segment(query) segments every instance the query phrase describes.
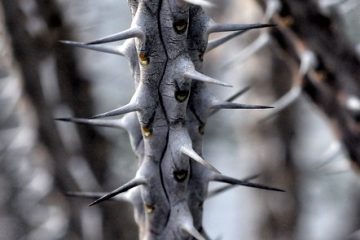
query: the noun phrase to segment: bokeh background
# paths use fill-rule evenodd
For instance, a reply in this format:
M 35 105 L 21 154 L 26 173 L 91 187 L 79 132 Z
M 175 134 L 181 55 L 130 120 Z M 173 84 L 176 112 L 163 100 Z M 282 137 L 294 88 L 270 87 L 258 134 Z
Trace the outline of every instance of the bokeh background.
M 219 0 L 214 2 L 217 7 L 206 10 L 219 23 L 243 23 L 272 22 L 278 25 L 275 29 L 253 30 L 206 54 L 204 73 L 234 85 L 233 89 L 215 87 L 211 90 L 224 100 L 240 89 L 250 86 L 250 90 L 236 101 L 244 103 L 276 106 L 271 110 L 224 110 L 211 117 L 206 127 L 204 157 L 225 174 L 239 178 L 259 173 L 260 177 L 255 181 L 287 189 L 285 194 L 237 187 L 209 199 L 205 204 L 204 227 L 212 239 L 235 240 L 325 240 L 360 239 L 360 188 L 358 170 L 360 163 L 360 64 L 360 0 Z M 129 240 L 137 239 L 137 228 L 134 223 L 131 205 L 125 202 L 109 202 L 93 207 L 86 206 L 92 200 L 69 198 L 64 193 L 68 191 L 82 191 L 99 192 L 112 190 L 133 177 L 137 168 L 137 161 L 131 149 L 127 134 L 120 130 L 95 128 L 54 121 L 56 117 L 86 117 L 126 104 L 135 89 L 126 58 L 60 45 L 58 41 L 64 39 L 84 42 L 126 29 L 130 24 L 131 18 L 126 0 L 2 0 L 0 7 L 0 239 L 45 240 L 53 239 L 86 240 L 114 239 Z M 210 189 L 220 186 L 213 184 Z

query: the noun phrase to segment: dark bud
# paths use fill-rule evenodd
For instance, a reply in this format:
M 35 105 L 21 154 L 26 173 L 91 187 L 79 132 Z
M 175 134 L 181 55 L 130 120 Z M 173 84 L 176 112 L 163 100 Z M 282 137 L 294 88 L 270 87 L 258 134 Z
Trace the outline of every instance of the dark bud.
M 187 22 L 186 20 L 179 20 L 175 21 L 173 25 L 174 29 L 177 34 L 182 34 L 186 32 L 188 23 Z
M 186 170 L 178 170 L 173 172 L 174 177 L 177 182 L 182 182 L 186 180 L 188 173 L 188 171 Z
M 178 102 L 183 102 L 188 98 L 189 94 L 189 90 L 179 90 L 175 91 L 175 97 Z
M 204 135 L 205 131 L 205 125 L 203 124 L 201 124 L 198 128 L 199 133 L 202 135 Z
M 139 54 L 140 64 L 144 66 L 148 65 L 150 62 L 150 60 L 147 54 L 143 51 L 142 50 Z
M 145 204 L 144 206 L 146 213 L 150 214 L 154 212 L 155 208 L 153 205 Z
M 151 137 L 153 132 L 152 128 L 148 127 L 144 127 L 142 128 L 144 137 L 147 138 Z

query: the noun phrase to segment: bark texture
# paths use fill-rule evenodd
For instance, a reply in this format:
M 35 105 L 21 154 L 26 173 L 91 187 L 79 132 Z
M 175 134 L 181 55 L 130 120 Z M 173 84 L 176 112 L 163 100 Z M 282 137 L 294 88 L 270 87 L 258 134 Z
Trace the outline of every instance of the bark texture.
M 126 199 L 134 205 L 135 218 L 140 230 L 140 239 L 208 239 L 202 227 L 203 202 L 206 200 L 208 184 L 213 181 L 277 191 L 282 190 L 250 182 L 250 178 L 241 180 L 225 176 L 201 157 L 204 129 L 208 116 L 214 111 L 225 108 L 232 109 L 263 109 L 267 106 L 247 105 L 219 100 L 208 91 L 207 84 L 214 84 L 223 87 L 230 87 L 225 83 L 200 73 L 205 53 L 247 30 L 270 26 L 265 24 L 242 25 L 238 24 L 219 24 L 212 21 L 205 13 L 200 5 L 209 3 L 205 1 L 162 0 L 149 1 L 145 0 L 130 0 L 129 4 L 133 18 L 130 29 L 87 43 L 64 41 L 63 43 L 88 49 L 126 56 L 129 60 L 135 82 L 136 91 L 128 104 L 111 111 L 97 115 L 89 119 L 79 118 L 64 118 L 59 120 L 102 126 L 124 128 L 129 132 L 131 143 L 140 163 L 135 177 L 127 183 L 105 195 L 93 193 L 72 193 L 76 195 L 91 197 L 102 196 L 90 205 L 94 205 L 109 199 Z M 222 39 L 215 40 L 208 45 L 208 36 L 213 33 L 230 31 L 237 32 Z M 101 44 L 124 40 L 126 41 L 119 47 L 109 47 Z M 125 115 L 120 119 L 108 119 L 120 115 Z

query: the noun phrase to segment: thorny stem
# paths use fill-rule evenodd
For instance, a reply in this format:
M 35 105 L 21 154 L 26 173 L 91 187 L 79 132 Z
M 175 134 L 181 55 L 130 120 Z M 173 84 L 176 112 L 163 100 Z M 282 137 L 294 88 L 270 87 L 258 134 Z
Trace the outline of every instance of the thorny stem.
M 132 148 L 140 159 L 140 166 L 135 178 L 124 185 L 94 201 L 91 205 L 113 198 L 125 191 L 130 190 L 136 193 L 129 199 L 133 204 L 141 234 L 139 239 L 208 239 L 202 227 L 202 203 L 207 199 L 207 188 L 210 181 L 220 181 L 231 184 L 276 191 L 281 191 L 279 189 L 223 176 L 201 156 L 203 128 L 210 113 L 224 108 L 235 109 L 260 109 L 269 107 L 219 101 L 207 91 L 206 84 L 229 86 L 228 84 L 204 75 L 201 71 L 203 56 L 207 49 L 208 37 L 210 33 L 222 31 L 240 31 L 210 44 L 209 48 L 212 49 L 222 44 L 248 30 L 274 26 L 269 24 L 254 24 L 250 25 L 213 23 L 196 1 L 172 0 L 137 1 L 129 0 L 133 21 L 129 29 L 85 44 L 65 41 L 63 43 L 78 47 L 113 54 L 127 56 L 132 64 L 136 87 L 135 94 L 127 105 L 105 113 L 97 115 L 89 120 L 78 118 L 63 118 L 58 120 L 95 125 L 125 128 L 132 139 L 138 139 L 142 144 Z M 126 39 L 129 48 L 120 50 L 96 45 Z M 136 111 L 138 124 L 130 124 L 126 121 L 118 121 L 107 119 L 107 117 L 123 115 L 126 120 L 131 113 Z M 94 197 L 100 194 L 86 194 L 76 193 L 76 195 Z M 200 5 L 205 1 L 198 1 Z

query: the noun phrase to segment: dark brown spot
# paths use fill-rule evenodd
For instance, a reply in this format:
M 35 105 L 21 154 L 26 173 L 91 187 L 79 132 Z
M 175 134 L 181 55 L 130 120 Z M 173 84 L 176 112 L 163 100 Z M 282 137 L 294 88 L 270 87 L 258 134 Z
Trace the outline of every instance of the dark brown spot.
M 149 64 L 150 62 L 150 60 L 147 54 L 143 51 L 142 50 L 139 54 L 140 64 L 145 66 Z
M 144 206 L 146 213 L 150 214 L 154 212 L 155 208 L 153 205 L 145 204 Z
M 202 135 L 204 135 L 205 130 L 205 126 L 206 125 L 202 124 L 198 127 L 198 132 Z
M 186 32 L 187 26 L 188 24 L 186 20 L 178 20 L 174 22 L 173 26 L 175 30 L 176 33 L 178 34 L 182 34 Z
M 188 171 L 186 170 L 178 170 L 173 172 L 174 177 L 177 182 L 182 182 L 186 180 L 188 173 Z
M 148 127 L 144 127 L 142 128 L 144 137 L 147 138 L 151 137 L 153 132 L 152 128 Z
M 201 53 L 199 55 L 199 59 L 202 63 L 204 60 L 204 55 L 205 54 Z
M 189 95 L 189 90 L 177 90 L 175 93 L 175 97 L 178 102 L 184 102 L 187 98 Z

